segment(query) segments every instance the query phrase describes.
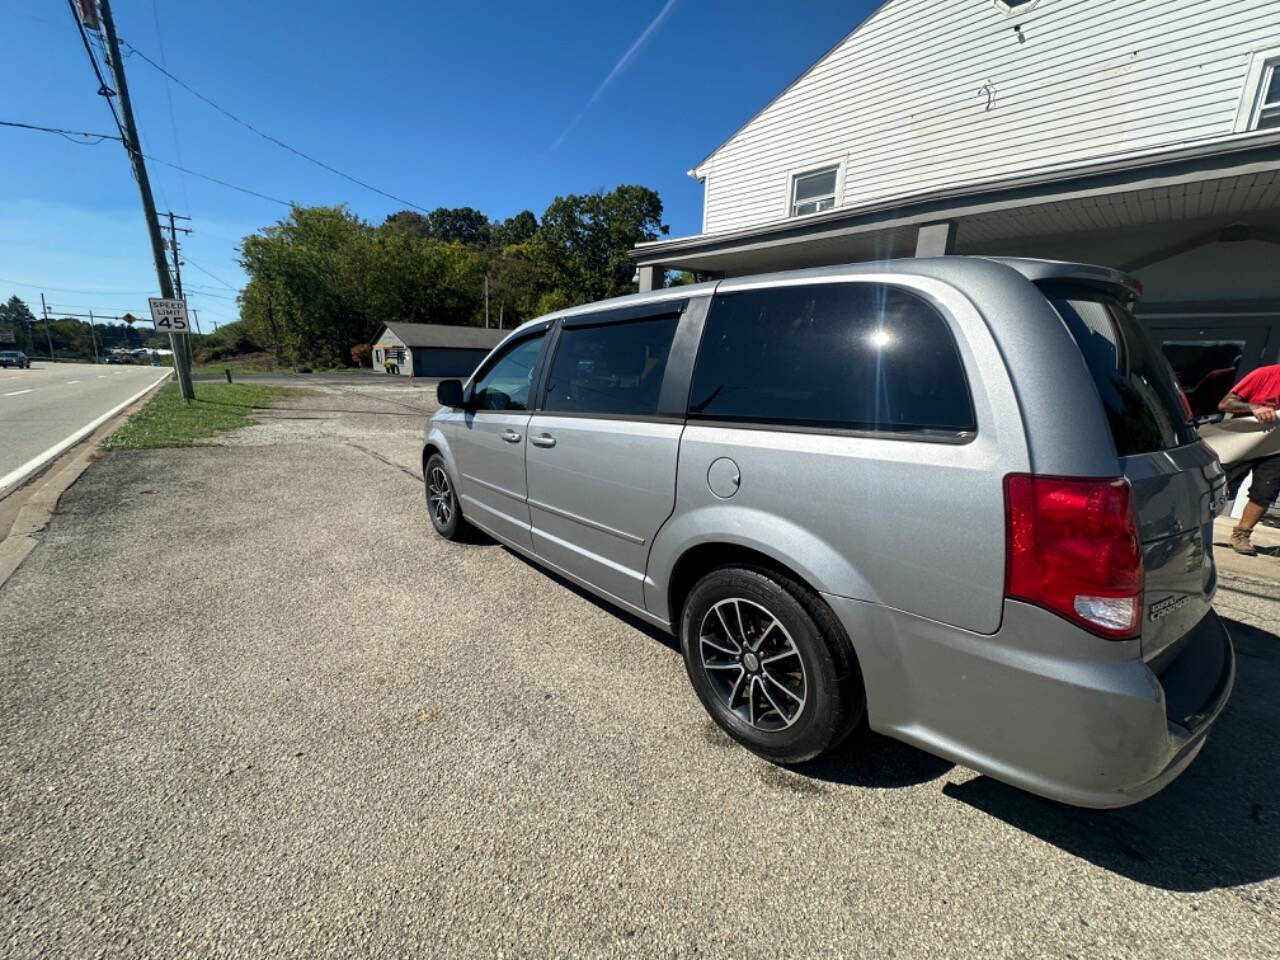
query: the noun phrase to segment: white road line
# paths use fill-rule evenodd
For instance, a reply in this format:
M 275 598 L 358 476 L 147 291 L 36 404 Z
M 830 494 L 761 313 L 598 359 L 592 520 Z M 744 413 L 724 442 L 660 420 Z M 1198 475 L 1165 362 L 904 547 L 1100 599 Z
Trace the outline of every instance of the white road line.
M 81 382 L 81 381 L 77 379 L 78 380 L 67 381 L 66 384 L 68 385 L 75 384 Z
M 20 395 L 28 393 L 33 392 L 33 389 L 29 388 L 29 389 L 20 390 L 7 393 L 4 394 L 4 396 L 8 397 Z
M 97 378 L 100 379 L 105 379 L 106 377 L 106 375 L 97 375 Z
M 9 488 L 21 482 L 48 462 L 93 432 L 100 425 L 130 405 L 167 380 L 171 374 L 167 372 L 162 377 L 100 416 L 82 428 L 21 466 L 0 478 L 0 496 Z

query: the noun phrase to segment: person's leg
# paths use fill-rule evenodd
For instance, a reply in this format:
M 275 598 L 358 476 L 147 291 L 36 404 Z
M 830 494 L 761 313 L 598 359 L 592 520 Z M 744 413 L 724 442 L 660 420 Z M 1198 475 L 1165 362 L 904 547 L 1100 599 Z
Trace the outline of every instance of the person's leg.
M 1232 534 L 1231 545 L 1236 552 L 1246 555 L 1256 555 L 1257 551 L 1250 542 L 1251 532 L 1264 515 L 1280 491 L 1280 457 L 1272 457 L 1258 463 L 1253 470 L 1253 480 L 1248 494 L 1249 498 L 1239 522 Z

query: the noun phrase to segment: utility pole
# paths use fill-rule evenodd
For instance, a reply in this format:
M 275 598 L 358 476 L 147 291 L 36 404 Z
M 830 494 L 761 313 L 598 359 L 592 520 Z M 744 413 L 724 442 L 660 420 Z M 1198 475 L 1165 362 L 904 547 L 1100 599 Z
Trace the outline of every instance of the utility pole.
M 172 256 L 177 299 L 185 299 L 183 291 L 180 270 L 181 263 L 179 255 L 179 242 L 177 236 L 179 232 L 189 234 L 193 232 L 190 228 L 183 228 L 177 227 L 175 221 L 180 220 L 190 221 L 190 217 L 178 215 L 169 210 L 166 215 L 169 222 L 170 239 L 169 243 Z
M 108 59 L 120 105 L 125 144 L 139 190 L 151 243 L 155 267 L 162 297 L 173 300 L 174 292 L 168 270 L 153 196 L 140 144 L 109 0 L 98 0 L 99 15 L 103 37 L 107 47 Z M 188 402 L 194 397 L 188 364 L 178 342 L 182 335 L 169 334 L 174 358 L 175 371 L 183 399 Z
M 93 346 L 94 360 L 95 364 L 99 363 L 99 358 L 97 342 L 96 324 L 95 323 L 92 310 L 90 308 L 89 315 L 91 327 L 91 342 Z
M 490 323 L 489 298 L 489 277 L 487 272 L 484 277 L 484 294 L 485 316 L 485 327 L 489 329 Z
M 176 215 L 171 211 L 167 211 L 170 236 L 169 245 L 173 263 L 174 280 L 177 298 L 185 301 L 180 270 L 181 263 L 178 236 L 179 231 L 190 235 L 193 231 L 189 228 L 181 228 L 176 226 L 175 220 L 185 220 L 190 221 L 190 217 Z M 191 364 L 191 354 L 190 339 L 189 335 L 180 338 L 188 371 Z M 178 361 L 175 357 L 175 368 Z
M 51 361 L 56 360 L 50 331 L 48 307 L 42 291 L 41 297 L 42 308 L 48 344 L 49 354 Z

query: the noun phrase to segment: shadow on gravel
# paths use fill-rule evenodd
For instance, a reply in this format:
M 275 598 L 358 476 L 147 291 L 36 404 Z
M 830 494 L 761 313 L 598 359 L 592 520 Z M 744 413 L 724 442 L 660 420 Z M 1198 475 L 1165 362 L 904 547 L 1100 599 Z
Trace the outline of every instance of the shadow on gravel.
M 1135 806 L 1109 811 L 1079 809 L 1044 800 L 985 777 L 943 787 L 946 794 L 1079 857 L 1143 884 L 1174 891 L 1200 891 L 1259 882 L 1280 876 L 1280 694 L 1280 636 L 1231 620 L 1224 620 L 1236 644 L 1238 663 L 1236 689 L 1202 752 L 1182 776 L 1157 795 Z
M 844 745 L 831 754 L 805 763 L 789 767 L 793 772 L 815 779 L 839 784 L 877 789 L 899 789 L 931 781 L 945 774 L 955 766 L 952 762 L 872 731 L 863 723 Z

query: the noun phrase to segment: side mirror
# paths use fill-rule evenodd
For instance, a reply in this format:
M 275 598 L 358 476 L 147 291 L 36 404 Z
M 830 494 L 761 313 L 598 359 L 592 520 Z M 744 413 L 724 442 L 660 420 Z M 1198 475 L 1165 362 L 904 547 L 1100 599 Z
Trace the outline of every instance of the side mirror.
M 442 407 L 460 408 L 464 405 L 463 396 L 463 386 L 462 381 L 455 379 L 447 379 L 440 382 L 437 386 L 437 400 Z

